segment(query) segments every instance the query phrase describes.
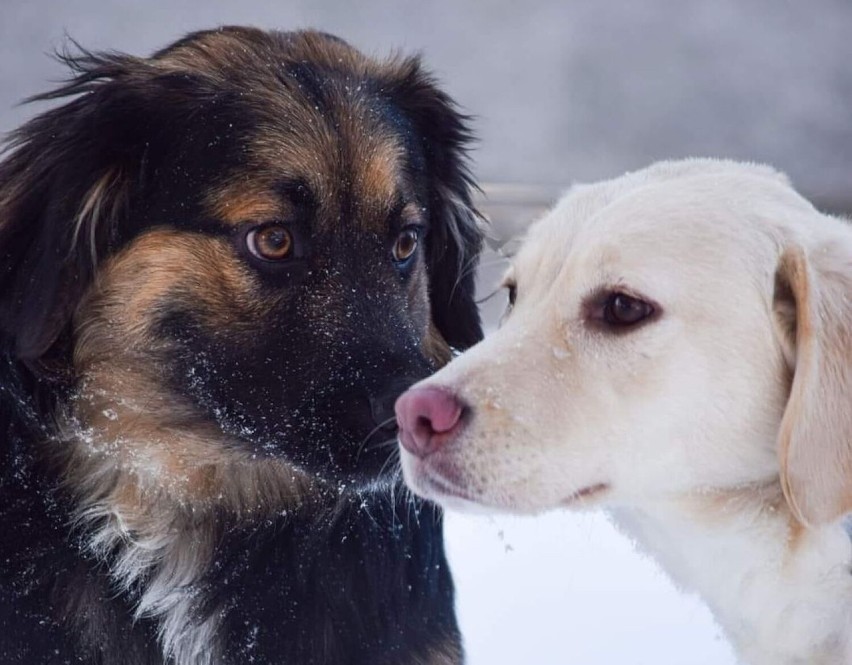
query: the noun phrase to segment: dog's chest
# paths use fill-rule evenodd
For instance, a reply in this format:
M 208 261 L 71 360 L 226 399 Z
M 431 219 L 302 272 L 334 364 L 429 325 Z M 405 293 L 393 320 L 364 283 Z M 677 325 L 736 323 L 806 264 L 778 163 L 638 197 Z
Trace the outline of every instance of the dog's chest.
M 714 524 L 701 524 L 674 511 L 667 511 L 664 517 L 633 511 L 613 511 L 616 522 L 653 556 L 678 586 L 698 593 L 711 609 L 715 617 L 739 651 L 745 663 L 753 665 L 807 665 L 852 662 L 852 575 L 849 564 L 852 559 L 852 546 L 845 530 L 836 527 L 823 532 L 806 534 L 792 543 L 787 518 L 772 512 L 728 517 Z

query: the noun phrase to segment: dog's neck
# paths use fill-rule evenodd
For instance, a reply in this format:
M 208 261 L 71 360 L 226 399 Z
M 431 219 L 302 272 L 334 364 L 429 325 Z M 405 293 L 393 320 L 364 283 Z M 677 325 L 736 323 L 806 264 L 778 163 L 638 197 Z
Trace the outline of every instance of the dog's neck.
M 174 662 L 198 665 L 242 661 L 224 651 L 249 639 L 226 638 L 225 611 L 210 611 L 211 596 L 244 593 L 247 598 L 269 597 L 270 603 L 238 607 L 241 615 L 258 617 L 245 625 L 275 626 L 278 634 L 291 637 L 287 662 L 307 662 L 309 654 L 325 662 L 343 662 L 341 653 L 400 648 L 400 662 L 459 663 L 457 630 L 452 613 L 452 585 L 441 545 L 441 524 L 434 509 L 426 506 L 422 525 L 409 523 L 416 509 L 388 483 L 343 493 L 334 485 L 322 483 L 276 460 L 225 454 L 227 444 L 214 429 L 180 428 L 180 423 L 164 422 L 164 410 L 153 398 L 112 400 L 113 392 L 99 386 L 80 393 L 72 412 L 59 415 L 59 441 L 50 441 L 50 450 L 60 450 L 53 464 L 73 496 L 84 547 L 108 572 L 114 586 L 125 595 L 137 616 L 155 620 L 163 653 Z M 309 618 L 316 607 L 322 607 L 315 631 L 300 632 L 300 612 Z M 366 588 L 358 576 L 373 576 L 376 569 L 383 573 Z M 339 585 L 325 585 L 331 570 L 342 577 Z M 298 606 L 301 611 L 281 617 L 274 610 Z M 357 602 L 340 603 L 340 594 L 357 596 Z M 343 631 L 339 625 L 360 627 Z M 316 635 L 318 645 L 305 635 Z
M 638 508 L 616 508 L 610 511 L 617 524 L 651 553 L 679 586 L 699 592 L 748 665 L 826 665 L 852 661 L 852 545 L 845 527 L 839 523 L 807 530 L 794 520 L 784 501 L 778 480 L 758 486 L 670 498 Z

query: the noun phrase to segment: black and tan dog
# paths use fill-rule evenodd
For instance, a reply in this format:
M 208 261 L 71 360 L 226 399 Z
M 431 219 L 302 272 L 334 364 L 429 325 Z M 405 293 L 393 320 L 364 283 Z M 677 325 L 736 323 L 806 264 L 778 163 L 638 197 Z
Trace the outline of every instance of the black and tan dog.
M 38 99 L 72 98 L 29 122 L 12 135 L 0 177 L 0 663 L 194 664 L 240 663 L 458 663 L 461 651 L 438 514 L 395 493 L 393 402 L 400 392 L 481 337 L 471 273 L 481 242 L 464 155 L 469 136 L 464 119 L 414 58 L 375 62 L 329 35 L 229 28 L 191 35 L 147 59 L 112 53 L 68 57 L 76 75 L 67 85 Z

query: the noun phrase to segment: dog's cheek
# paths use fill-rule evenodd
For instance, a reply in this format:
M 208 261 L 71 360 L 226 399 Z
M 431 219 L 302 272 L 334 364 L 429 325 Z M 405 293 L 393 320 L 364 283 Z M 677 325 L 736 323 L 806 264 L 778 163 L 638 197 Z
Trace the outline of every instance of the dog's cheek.
M 95 284 L 83 300 L 75 316 L 76 339 L 75 366 L 82 373 L 104 360 L 120 365 L 131 361 L 150 366 L 159 361 L 165 361 L 175 342 L 163 325 L 163 320 L 181 318 L 186 322 L 224 338 L 254 327 L 258 319 L 266 315 L 274 303 L 259 299 L 257 281 L 235 256 L 226 240 L 170 230 L 156 230 L 143 235 L 106 263 L 100 270 Z
M 430 320 L 421 344 L 421 350 L 424 356 L 437 368 L 446 366 L 452 359 L 452 349 L 434 325 L 434 323 Z
M 434 323 L 431 316 L 428 277 L 425 268 L 421 263 L 415 270 L 406 286 L 407 292 L 407 315 L 410 325 L 417 331 L 417 335 L 420 340 L 420 348 L 423 355 L 436 370 L 447 365 L 452 358 L 452 349 Z

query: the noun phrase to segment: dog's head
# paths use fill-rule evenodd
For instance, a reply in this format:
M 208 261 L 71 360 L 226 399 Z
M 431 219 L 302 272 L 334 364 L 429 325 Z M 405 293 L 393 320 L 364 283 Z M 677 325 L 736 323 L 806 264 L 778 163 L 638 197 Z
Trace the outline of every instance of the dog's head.
M 403 428 L 403 468 L 410 485 L 425 496 L 449 504 L 468 501 L 521 512 L 606 501 L 614 505 L 635 504 L 702 490 L 713 491 L 781 480 L 794 514 L 803 522 L 824 522 L 852 509 L 852 364 L 849 360 L 852 319 L 852 240 L 846 224 L 819 213 L 791 189 L 784 177 L 765 167 L 699 160 L 664 164 L 606 183 L 574 188 L 549 215 L 532 227 L 505 279 L 511 304 L 500 330 L 401 398 L 397 406 Z
M 392 448 L 377 445 L 393 437 L 393 401 L 403 389 L 449 360 L 450 347 L 462 349 L 479 340 L 480 326 L 473 298 L 473 270 L 481 240 L 465 158 L 469 135 L 464 118 L 415 59 L 370 60 L 335 37 L 313 32 L 278 33 L 239 27 L 192 34 L 149 58 L 87 53 L 68 59 L 77 74 L 67 85 L 39 99 L 74 98 L 28 122 L 13 135 L 0 170 L 0 331 L 4 354 L 53 394 L 64 389 L 63 419 L 96 453 L 111 445 L 116 461 L 140 477 L 215 497 L 229 464 L 256 467 L 247 485 L 276 482 L 276 473 L 342 480 L 376 477 Z

